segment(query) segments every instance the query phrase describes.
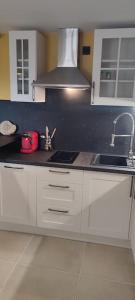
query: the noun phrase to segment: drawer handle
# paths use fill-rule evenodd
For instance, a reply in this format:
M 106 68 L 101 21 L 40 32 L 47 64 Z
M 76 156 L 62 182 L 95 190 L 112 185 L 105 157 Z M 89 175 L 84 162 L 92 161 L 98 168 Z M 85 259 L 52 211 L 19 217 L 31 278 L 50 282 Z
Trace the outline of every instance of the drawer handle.
M 23 170 L 25 168 L 21 167 L 16 167 L 8 166 L 4 166 L 4 168 L 10 169 Z
M 135 186 L 134 179 L 134 175 L 133 178 L 133 194 L 135 200 Z
M 65 186 L 57 185 L 50 184 L 47 186 L 57 188 L 69 189 L 69 186 Z
M 48 212 L 54 212 L 57 213 L 55 212 L 60 213 L 68 214 L 70 212 L 67 210 L 60 210 L 49 208 L 48 207 Z
M 70 174 L 70 172 L 68 171 L 60 171 L 50 170 L 48 171 L 52 173 L 65 174 Z
M 132 197 L 133 191 L 133 177 L 132 175 L 131 180 L 130 193 L 130 199 Z

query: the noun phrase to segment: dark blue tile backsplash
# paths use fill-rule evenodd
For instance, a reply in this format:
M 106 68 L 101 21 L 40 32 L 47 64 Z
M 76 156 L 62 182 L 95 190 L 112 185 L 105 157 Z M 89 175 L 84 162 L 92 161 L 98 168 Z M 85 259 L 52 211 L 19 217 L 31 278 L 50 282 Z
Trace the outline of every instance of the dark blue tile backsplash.
M 129 139 L 118 138 L 114 149 L 110 147 L 111 136 L 113 129 L 113 119 L 119 114 L 123 112 L 131 112 L 135 117 L 135 108 L 131 107 L 105 106 L 90 106 L 90 96 L 89 91 L 81 91 L 47 90 L 47 103 L 19 103 L 7 101 L 0 101 L 0 122 L 4 120 L 9 120 L 17 124 L 18 128 L 18 133 L 22 133 L 26 130 L 36 130 L 40 133 L 44 133 L 46 124 L 48 125 L 51 131 L 55 126 L 57 129 L 55 140 L 55 145 L 56 149 L 65 150 L 93 151 L 96 152 L 104 153 L 127 154 L 128 151 Z M 131 128 L 131 120 L 126 116 L 118 122 L 117 133 L 129 133 Z

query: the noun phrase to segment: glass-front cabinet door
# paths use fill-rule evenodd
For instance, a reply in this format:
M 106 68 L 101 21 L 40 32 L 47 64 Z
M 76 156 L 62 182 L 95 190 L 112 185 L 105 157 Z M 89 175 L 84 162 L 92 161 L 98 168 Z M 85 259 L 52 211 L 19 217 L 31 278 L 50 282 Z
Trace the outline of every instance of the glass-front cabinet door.
M 135 105 L 135 29 L 109 29 L 105 30 L 95 30 L 94 52 L 93 71 L 92 96 L 92 100 L 93 104 L 106 105 Z
M 33 96 L 32 81 L 37 79 L 36 78 L 36 31 L 11 31 L 9 34 L 10 57 L 10 76 L 11 96 L 11 100 L 14 101 L 33 101 Z

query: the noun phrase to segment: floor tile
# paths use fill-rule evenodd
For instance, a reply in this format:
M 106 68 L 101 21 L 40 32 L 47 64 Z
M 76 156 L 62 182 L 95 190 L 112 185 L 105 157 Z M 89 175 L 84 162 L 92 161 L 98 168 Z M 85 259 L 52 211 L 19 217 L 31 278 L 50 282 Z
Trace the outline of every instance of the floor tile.
M 44 238 L 38 237 L 34 237 L 36 238 L 33 238 L 29 246 L 25 252 L 21 261 L 21 264 L 41 266 L 42 267 L 47 267 L 54 268 L 66 271 L 67 272 L 75 273 L 79 273 L 81 264 L 83 249 L 83 248 L 85 244 L 77 241 L 75 241 L 64 239 L 59 238 L 43 237 Z
M 100 279 L 102 278 L 97 278 L 81 276 L 78 282 L 78 284 L 77 295 L 76 300 L 134 300 L 135 298 L 135 287 L 134 285 L 118 283 L 105 280 Z
M 27 234 L 17 233 L 14 232 L 0 231 L 0 259 L 3 259 L 9 261 L 16 261 L 22 253 L 24 250 L 24 249 L 30 240 L 31 239 L 31 235 Z
M 93 274 L 110 279 L 112 279 L 116 281 L 125 282 L 129 282 L 135 284 L 135 265 L 133 261 L 132 253 L 130 249 L 123 248 L 110 246 L 95 244 L 86 244 L 85 252 L 84 253 L 81 271 L 82 274 Z
M 8 282 L 5 288 L 0 295 L 0 300 L 70 300 L 75 300 L 75 295 L 77 284 L 77 276 L 61 271 L 44 268 L 33 267 L 31 268 L 22 266 L 18 266 L 15 270 L 12 276 Z
M 8 262 L 0 259 L 0 289 L 4 287 L 4 285 L 9 277 L 9 275 L 13 269 L 13 268 L 15 264 L 15 263 Z

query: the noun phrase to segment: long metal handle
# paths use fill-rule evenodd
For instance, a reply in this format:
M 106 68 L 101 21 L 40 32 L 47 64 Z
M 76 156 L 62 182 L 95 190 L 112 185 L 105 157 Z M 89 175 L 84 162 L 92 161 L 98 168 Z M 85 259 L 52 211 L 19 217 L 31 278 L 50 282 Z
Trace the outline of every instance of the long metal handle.
M 32 98 L 34 102 L 35 100 L 35 88 L 36 87 L 32 86 Z
M 94 102 L 95 92 L 95 82 L 93 80 L 92 85 L 92 92 L 93 100 Z
M 130 194 L 130 199 L 132 197 L 133 193 L 133 175 L 131 179 Z
M 133 179 L 133 197 L 135 200 L 135 181 L 134 183 L 135 177 L 133 176 L 132 175 Z
M 68 214 L 70 212 L 67 210 L 60 210 L 49 208 L 48 207 L 48 212 L 54 212 L 57 213 L 55 212 L 60 213 Z
M 70 172 L 68 171 L 61 171 L 49 170 L 50 173 L 54 173 L 63 174 L 70 174 Z
M 48 186 L 52 187 L 57 188 L 69 189 L 69 186 L 65 186 L 57 185 L 49 184 Z
M 4 166 L 4 168 L 10 169 L 23 170 L 25 168 L 21 167 L 16 167 L 8 166 Z

